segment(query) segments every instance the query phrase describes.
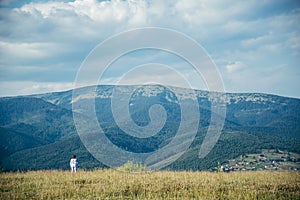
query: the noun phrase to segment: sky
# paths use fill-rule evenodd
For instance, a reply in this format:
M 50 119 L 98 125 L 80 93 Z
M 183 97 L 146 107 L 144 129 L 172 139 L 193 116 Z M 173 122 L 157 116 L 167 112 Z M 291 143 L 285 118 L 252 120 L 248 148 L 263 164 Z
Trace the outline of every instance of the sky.
M 170 1 L 150 0 L 116 0 L 108 1 L 86 0 L 65 1 L 29 0 L 0 0 L 0 96 L 11 96 L 67 90 L 73 88 L 78 71 L 83 62 L 93 49 L 107 39 L 122 32 L 138 28 L 151 27 L 167 28 L 183 34 L 191 38 L 203 47 L 214 63 L 223 81 L 225 92 L 254 92 L 274 94 L 284 96 L 300 98 L 300 5 L 298 0 L 253 0 L 245 1 L 227 0 L 223 1 L 213 0 L 174 0 Z M 115 84 L 126 71 L 130 65 L 136 65 L 148 63 L 161 63 L 165 65 L 175 66 L 186 77 L 190 77 L 192 87 L 205 90 L 205 84 L 194 77 L 192 70 L 180 59 L 163 51 L 141 50 L 141 52 L 134 52 L 117 61 L 105 75 L 103 82 L 107 84 Z M 168 80 L 172 83 L 176 82 L 176 78 L 167 73 L 153 76 L 153 82 L 157 82 L 161 79 Z M 144 77 L 144 71 L 134 77 Z

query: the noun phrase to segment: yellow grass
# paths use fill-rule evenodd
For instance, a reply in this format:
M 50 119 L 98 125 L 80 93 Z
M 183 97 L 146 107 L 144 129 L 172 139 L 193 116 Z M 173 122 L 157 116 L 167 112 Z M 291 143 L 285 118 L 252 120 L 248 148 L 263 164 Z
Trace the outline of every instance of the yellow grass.
M 80 171 L 74 174 L 68 171 L 32 171 L 24 173 L 0 173 L 0 199 L 300 199 L 300 172 L 246 172 L 224 173 L 200 172 L 172 172 L 168 171 L 135 173 L 127 173 L 114 170 L 99 170 L 95 171 Z

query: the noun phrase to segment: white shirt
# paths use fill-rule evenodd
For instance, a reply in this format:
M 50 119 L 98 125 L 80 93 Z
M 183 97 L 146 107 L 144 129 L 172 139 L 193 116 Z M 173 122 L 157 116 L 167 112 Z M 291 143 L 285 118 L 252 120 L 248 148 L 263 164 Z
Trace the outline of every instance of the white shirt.
M 75 166 L 73 167 L 77 166 L 77 159 L 76 158 L 72 158 L 70 161 L 70 166 Z

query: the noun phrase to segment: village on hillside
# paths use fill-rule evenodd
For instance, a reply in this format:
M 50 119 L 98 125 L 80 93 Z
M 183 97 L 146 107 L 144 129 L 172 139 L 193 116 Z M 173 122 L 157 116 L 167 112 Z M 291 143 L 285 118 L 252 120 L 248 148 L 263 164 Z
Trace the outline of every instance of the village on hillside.
M 217 167 L 212 170 L 217 171 L 222 171 L 226 172 L 237 171 L 242 171 L 273 170 L 283 170 L 296 171 L 300 170 L 300 154 L 284 151 L 276 149 L 270 149 L 268 150 L 264 150 L 259 154 L 250 154 L 242 155 L 234 159 L 228 161 Z

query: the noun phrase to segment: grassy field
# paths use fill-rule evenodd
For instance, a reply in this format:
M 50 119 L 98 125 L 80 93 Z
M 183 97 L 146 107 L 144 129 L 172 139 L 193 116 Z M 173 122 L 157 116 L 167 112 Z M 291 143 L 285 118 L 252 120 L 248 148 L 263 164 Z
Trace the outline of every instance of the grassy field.
M 24 173 L 0 173 L 0 199 L 86 199 L 300 199 L 300 172 L 279 172 L 271 171 L 249 172 L 219 173 L 207 172 L 179 172 L 163 171 L 157 172 L 127 173 L 114 170 L 80 171 L 75 174 L 73 174 L 68 171 L 47 171 L 32 171 Z

